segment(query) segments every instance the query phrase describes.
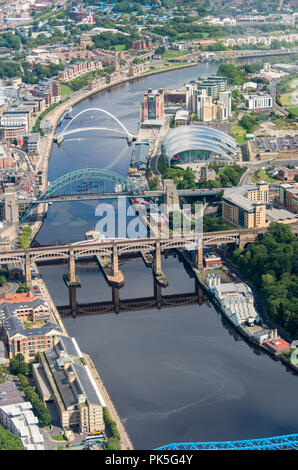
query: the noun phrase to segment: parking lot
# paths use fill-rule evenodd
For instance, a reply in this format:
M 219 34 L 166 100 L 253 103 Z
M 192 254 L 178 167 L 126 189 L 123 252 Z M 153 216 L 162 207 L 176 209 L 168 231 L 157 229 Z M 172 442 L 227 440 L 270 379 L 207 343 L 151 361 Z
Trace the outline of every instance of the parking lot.
M 279 137 L 261 137 L 257 138 L 253 141 L 251 143 L 253 149 L 256 153 L 265 152 L 278 152 L 287 151 L 291 150 L 298 151 L 298 136 L 293 137 L 287 136 L 277 138 Z

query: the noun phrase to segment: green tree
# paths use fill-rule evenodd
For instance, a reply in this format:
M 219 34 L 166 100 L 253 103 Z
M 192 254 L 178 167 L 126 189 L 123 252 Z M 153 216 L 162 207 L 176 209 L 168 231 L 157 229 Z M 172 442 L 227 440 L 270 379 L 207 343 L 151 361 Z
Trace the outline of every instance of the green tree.
M 23 283 L 17 288 L 16 293 L 28 293 L 30 291 L 30 287 L 25 283 Z
M 15 435 L 8 430 L 4 429 L 2 425 L 0 425 L 0 450 L 23 450 L 25 449 L 19 437 Z

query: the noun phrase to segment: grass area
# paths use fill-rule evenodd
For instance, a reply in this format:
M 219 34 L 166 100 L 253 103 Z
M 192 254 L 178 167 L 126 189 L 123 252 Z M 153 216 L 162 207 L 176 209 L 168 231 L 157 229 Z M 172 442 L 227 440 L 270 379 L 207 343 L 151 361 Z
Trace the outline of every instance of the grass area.
M 275 178 L 268 175 L 265 170 L 259 170 L 254 174 L 252 178 L 253 182 L 255 182 L 264 181 L 269 183 L 279 181 L 278 178 Z
M 289 106 L 293 103 L 291 103 L 291 99 L 292 93 L 285 93 L 281 95 L 280 96 L 280 101 L 283 106 Z
M 162 54 L 162 58 L 171 58 L 180 57 L 187 54 L 189 53 L 186 51 L 178 51 L 172 50 L 174 51 L 167 50 Z
M 121 51 L 126 49 L 126 45 L 124 44 L 118 44 L 114 46 L 113 45 L 113 50 L 117 51 Z
M 298 81 L 296 77 L 292 78 L 292 74 L 289 76 L 280 81 L 284 83 L 280 86 L 280 94 L 279 99 L 282 105 L 285 106 L 292 106 L 296 104 L 297 103 L 298 95 L 297 89 L 298 85 Z
M 64 435 L 58 434 L 58 435 L 52 436 L 50 437 L 54 440 L 57 441 L 66 441 L 66 438 L 65 440 Z
M 238 124 L 233 124 L 232 129 L 231 135 L 233 136 L 238 144 L 244 144 L 246 141 L 246 134 L 247 132 L 243 127 Z
M 28 225 L 24 225 L 22 228 L 22 230 L 19 241 L 20 247 L 22 249 L 28 248 L 30 245 L 30 237 L 32 233 L 32 228 Z
M 287 110 L 292 112 L 291 113 L 298 117 L 298 107 L 294 108 L 290 108 Z
M 72 93 L 72 89 L 68 86 L 64 84 L 60 83 L 60 96 L 64 96 L 68 95 Z

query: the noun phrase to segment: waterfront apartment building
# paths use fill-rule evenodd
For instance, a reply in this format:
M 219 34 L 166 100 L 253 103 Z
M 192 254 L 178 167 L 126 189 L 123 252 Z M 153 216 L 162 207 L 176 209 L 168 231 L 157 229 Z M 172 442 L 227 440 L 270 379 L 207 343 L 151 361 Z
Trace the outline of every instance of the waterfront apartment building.
M 83 74 L 89 72 L 103 68 L 102 67 L 102 62 L 98 60 L 90 60 L 92 61 L 88 61 L 78 62 L 76 63 L 64 70 L 59 72 L 58 75 L 58 79 L 61 80 L 70 80 Z
M 31 94 L 35 97 L 44 99 L 46 104 L 46 107 L 50 106 L 51 104 L 59 102 L 60 98 L 60 86 L 58 80 L 46 79 L 47 78 L 40 80 L 36 86 L 31 90 Z
M 225 189 L 222 201 L 222 219 L 223 223 L 227 223 L 240 228 L 251 228 L 266 227 L 266 205 L 269 200 L 269 187 L 267 183 L 261 182 L 254 185 L 248 185 L 240 187 Z
M 246 109 L 250 110 L 267 109 L 272 109 L 273 105 L 273 100 L 270 94 L 266 93 L 259 92 L 258 94 L 250 95 L 244 95 L 245 101 L 245 105 Z
M 144 100 L 142 104 L 141 102 L 140 109 L 140 121 L 151 120 L 161 120 L 164 116 L 164 93 L 163 89 L 153 90 L 150 88 L 144 95 Z
M 103 409 L 106 405 L 81 351 L 75 339 L 67 336 L 60 336 L 59 340 L 53 348 L 40 354 L 40 364 L 33 365 L 33 374 L 36 381 L 37 387 L 44 401 L 53 400 L 57 410 L 62 428 L 66 430 L 79 426 L 80 432 L 84 433 L 101 431 L 105 428 L 103 416 Z
M 35 296 L 31 292 L 27 293 L 6 294 L 0 301 L 0 320 L 2 324 L 2 328 L 7 346 L 9 358 L 13 358 L 17 353 L 22 353 L 27 361 L 32 360 L 37 352 L 44 350 L 53 346 L 57 340 L 62 331 L 59 326 L 51 321 L 51 314 L 48 303 L 44 300 Z

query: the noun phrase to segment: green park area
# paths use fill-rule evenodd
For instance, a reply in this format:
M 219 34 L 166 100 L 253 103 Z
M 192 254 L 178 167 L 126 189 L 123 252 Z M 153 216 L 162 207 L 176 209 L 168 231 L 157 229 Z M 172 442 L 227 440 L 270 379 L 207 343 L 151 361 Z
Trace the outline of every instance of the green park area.
M 231 134 L 238 144 L 244 144 L 246 141 L 246 135 L 247 131 L 240 125 L 236 123 L 235 122 L 232 126 L 232 130 Z
M 187 51 L 171 50 L 167 50 L 162 54 L 162 58 L 173 58 L 180 57 L 187 54 L 189 53 Z
M 292 107 L 291 112 L 296 115 L 298 115 L 298 108 L 294 108 L 298 103 L 298 83 L 297 74 L 289 74 L 281 79 L 278 85 L 277 91 L 278 95 L 277 98 L 281 105 L 287 107 Z M 296 114 L 295 112 L 296 109 Z
M 23 249 L 28 248 L 30 245 L 30 237 L 32 233 L 32 230 L 30 226 L 28 225 L 24 225 L 22 228 L 22 229 L 19 242 L 20 244 L 20 248 Z
M 278 178 L 273 177 L 268 174 L 267 171 L 263 170 L 259 170 L 253 175 L 252 179 L 254 183 L 261 181 L 264 181 L 270 183 L 279 181 Z
M 71 88 L 67 85 L 62 83 L 60 83 L 60 96 L 65 96 L 71 94 L 73 92 Z
M 298 117 L 298 107 L 294 107 L 294 108 L 291 107 L 287 110 L 289 111 L 294 115 L 297 117 Z

